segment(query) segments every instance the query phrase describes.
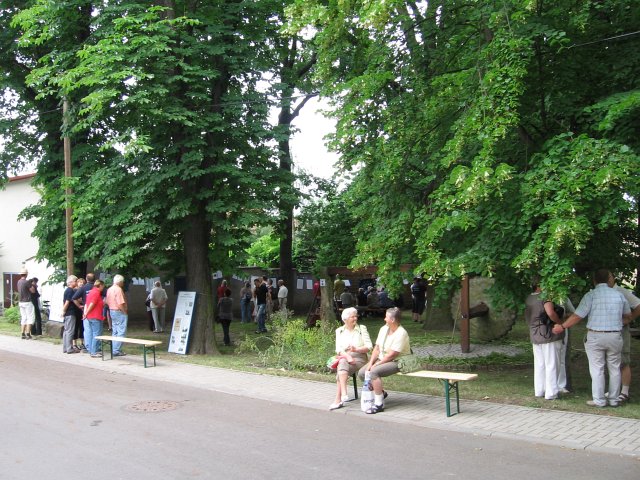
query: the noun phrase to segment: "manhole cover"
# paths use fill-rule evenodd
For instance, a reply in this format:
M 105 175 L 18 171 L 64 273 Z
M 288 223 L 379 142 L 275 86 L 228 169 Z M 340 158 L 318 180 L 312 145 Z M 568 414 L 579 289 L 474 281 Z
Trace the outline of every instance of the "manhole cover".
M 162 412 L 175 410 L 179 407 L 179 403 L 174 401 L 144 401 L 128 405 L 124 408 L 128 411 L 140 413 L 157 412 Z

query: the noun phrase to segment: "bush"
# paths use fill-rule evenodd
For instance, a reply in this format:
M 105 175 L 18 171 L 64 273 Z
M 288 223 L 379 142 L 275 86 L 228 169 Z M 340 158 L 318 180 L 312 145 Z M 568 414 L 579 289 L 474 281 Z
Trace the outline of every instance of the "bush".
M 327 332 L 320 328 L 308 328 L 302 319 L 292 319 L 289 315 L 277 312 L 271 315 L 272 322 L 271 333 L 268 337 L 262 336 L 251 338 L 247 337 L 237 351 L 257 351 L 262 363 L 266 366 L 277 368 L 284 368 L 288 370 L 314 370 L 326 369 L 326 361 L 333 351 L 334 347 L 335 336 L 333 332 Z
M 19 324 L 21 318 L 19 308 L 20 307 L 14 306 L 11 307 L 6 309 L 5 308 L 3 317 L 8 323 L 13 324 Z

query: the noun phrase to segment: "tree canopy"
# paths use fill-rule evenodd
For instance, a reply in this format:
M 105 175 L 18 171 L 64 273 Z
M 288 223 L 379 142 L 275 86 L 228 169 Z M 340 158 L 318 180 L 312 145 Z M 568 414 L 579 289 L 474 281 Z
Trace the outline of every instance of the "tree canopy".
M 347 190 L 358 240 L 354 265 L 376 264 L 391 279 L 401 263 L 416 262 L 416 270 L 444 283 L 467 273 L 495 276 L 497 288 L 521 299 L 523 286 L 532 274 L 541 273 L 543 286 L 552 297 L 564 297 L 572 287 L 584 287 L 587 270 L 605 265 L 628 274 L 638 265 L 638 188 L 635 176 L 639 166 L 638 145 L 640 12 L 635 1 L 456 1 L 422 2 L 393 0 L 333 1 L 300 0 L 290 8 L 290 29 L 314 28 L 317 32 L 318 71 L 338 125 L 332 144 L 341 155 L 342 168 L 353 173 L 353 181 Z
M 297 236 L 296 255 L 300 265 L 350 263 L 355 267 L 375 264 L 392 294 L 401 284 L 400 266 L 408 263 L 444 286 L 471 272 L 496 277 L 496 289 L 517 300 L 531 275 L 541 274 L 543 288 L 556 299 L 586 285 L 587 271 L 605 265 L 629 275 L 638 265 L 638 196 L 640 76 L 640 10 L 634 0 L 522 1 L 290 0 L 286 1 L 84 0 L 0 0 L 3 135 L 7 138 L 0 155 L 5 177 L 28 161 L 38 161 L 36 184 L 43 198 L 24 215 L 36 218 L 41 257 L 61 266 L 65 259 L 64 228 L 65 187 L 71 186 L 77 262 L 97 261 L 99 268 L 137 274 L 186 271 L 188 288 L 201 294 L 192 353 L 213 352 L 211 270 L 229 271 L 264 225 L 290 241 Z M 344 188 L 326 187 L 326 196 L 302 210 L 296 235 L 290 233 L 290 215 L 298 200 L 286 139 L 292 134 L 291 119 L 304 103 L 292 104 L 295 91 L 310 93 L 319 86 L 338 124 L 330 145 L 341 154 L 340 175 L 349 180 Z M 61 132 L 73 141 L 73 178 L 64 179 Z M 271 127 L 268 118 L 272 105 L 280 109 L 279 126 Z M 64 98 L 72 105 L 63 125 L 61 107 Z
M 23 9 L 12 9 L 11 25 L 19 36 L 17 60 L 28 67 L 23 84 L 36 92 L 35 99 L 49 99 L 57 106 L 64 97 L 73 105 L 66 132 L 74 138 L 74 177 L 70 181 L 73 187 L 74 229 L 78 261 L 97 260 L 97 268 L 142 273 L 151 269 L 165 272 L 186 271 L 188 288 L 201 294 L 192 349 L 196 354 L 215 350 L 212 339 L 211 269 L 228 269 L 233 253 L 249 246 L 252 226 L 266 222 L 275 191 L 292 183 L 290 178 L 282 178 L 271 142 L 274 136 L 267 117 L 270 103 L 261 81 L 273 65 L 284 3 L 275 1 L 147 2 L 126 0 L 102 2 L 72 0 L 65 2 L 24 2 Z M 40 240 L 40 256 L 59 264 L 63 262 L 64 225 L 61 211 L 64 206 L 62 156 L 45 153 L 38 166 L 38 178 L 43 200 L 25 214 L 39 219 L 36 233 Z M 54 129 L 48 132 L 52 143 L 59 138 Z

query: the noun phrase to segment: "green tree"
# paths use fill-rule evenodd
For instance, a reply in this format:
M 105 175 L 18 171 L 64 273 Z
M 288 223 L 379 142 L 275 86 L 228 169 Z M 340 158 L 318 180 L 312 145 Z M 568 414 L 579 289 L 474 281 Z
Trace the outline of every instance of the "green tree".
M 57 6 L 52 2 L 38 2 L 18 14 L 13 24 L 22 29 L 21 47 L 28 49 L 48 44 L 50 52 L 32 59 L 37 65 L 28 76 L 27 83 L 43 97 L 70 97 L 74 106 L 73 133 L 90 132 L 90 138 L 101 154 L 88 158 L 81 177 L 74 178 L 74 226 L 81 259 L 97 259 L 102 269 L 142 271 L 145 267 L 186 271 L 187 288 L 200 294 L 190 353 L 210 353 L 218 351 L 213 341 L 211 270 L 228 269 L 234 252 L 246 249 L 251 227 L 266 218 L 265 206 L 280 172 L 267 143 L 271 137 L 267 122 L 268 104 L 257 84 L 269 66 L 269 25 L 275 2 L 216 1 L 207 3 L 170 1 L 155 2 L 129 1 L 89 2 L 77 0 Z M 90 6 L 91 20 L 89 37 L 72 52 L 57 44 L 59 33 L 67 28 L 66 13 Z M 59 195 L 56 185 L 43 184 L 44 202 L 30 213 L 42 221 L 59 208 L 49 197 Z M 42 256 L 61 263 L 62 258 L 41 241 Z M 63 238 L 61 230 L 52 228 L 51 236 Z M 52 168 L 48 175 L 60 177 Z
M 278 267 L 279 261 L 280 240 L 273 232 L 272 228 L 267 228 L 264 234 L 257 236 L 256 240 L 248 247 L 246 251 L 247 255 L 246 264 L 252 266 L 257 266 L 263 269 L 272 269 Z
M 640 64 L 637 29 L 640 13 L 634 1 L 582 1 L 430 2 L 359 0 L 348 2 L 299 1 L 290 10 L 292 32 L 307 26 L 317 27 L 318 73 L 325 86 L 323 94 L 332 97 L 338 126 L 332 146 L 341 153 L 343 169 L 353 173 L 354 181 L 348 190 L 358 241 L 355 264 L 379 264 L 382 277 L 395 274 L 400 264 L 410 258 L 435 279 L 457 281 L 465 272 L 496 276 L 496 289 L 509 293 L 514 301 L 522 297 L 526 277 L 541 271 L 546 291 L 560 298 L 572 287 L 584 287 L 586 271 L 602 264 L 630 272 L 637 264 L 638 188 L 632 173 L 638 169 L 638 72 Z
M 344 194 L 339 192 L 338 187 L 334 182 L 315 179 L 315 187 L 310 191 L 311 198 L 306 202 L 297 218 L 298 222 L 294 252 L 294 261 L 299 271 L 310 271 L 318 274 L 321 267 L 349 265 L 355 254 L 356 240 L 352 231 L 355 223 L 352 213 L 353 209 L 349 204 Z

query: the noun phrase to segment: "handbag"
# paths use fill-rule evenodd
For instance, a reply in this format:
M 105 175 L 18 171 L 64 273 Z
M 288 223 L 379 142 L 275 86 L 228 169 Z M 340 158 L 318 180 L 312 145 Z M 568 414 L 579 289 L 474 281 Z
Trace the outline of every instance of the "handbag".
M 337 355 L 330 357 L 327 361 L 327 366 L 331 371 L 336 370 L 340 360 L 343 359 L 347 359 L 348 363 L 354 363 L 353 359 L 349 356 L 341 355 Z
M 329 358 L 326 363 L 327 368 L 331 370 L 335 370 L 337 368 L 340 358 L 336 355 L 330 357 Z
M 400 356 L 397 361 L 398 367 L 401 373 L 410 373 L 418 370 L 421 368 L 421 364 L 417 356 L 413 352 L 407 355 Z

